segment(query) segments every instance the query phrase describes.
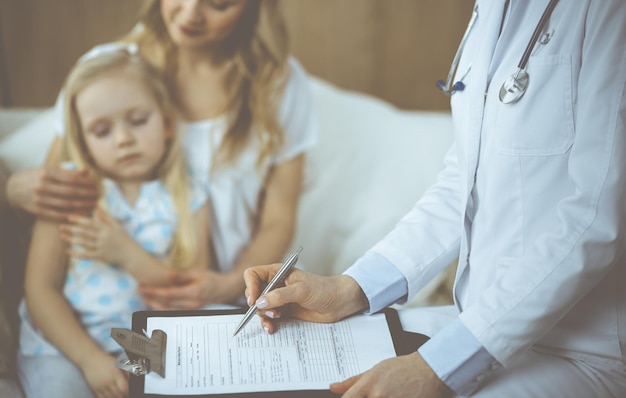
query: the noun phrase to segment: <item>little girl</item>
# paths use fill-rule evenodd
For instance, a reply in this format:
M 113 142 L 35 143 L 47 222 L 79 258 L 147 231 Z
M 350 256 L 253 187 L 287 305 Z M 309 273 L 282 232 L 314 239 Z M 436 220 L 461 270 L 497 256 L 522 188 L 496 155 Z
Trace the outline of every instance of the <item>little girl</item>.
M 80 169 L 86 169 L 102 185 L 100 204 L 93 217 L 74 215 L 67 226 L 41 218 L 35 223 L 26 272 L 25 299 L 20 308 L 22 319 L 19 356 L 20 377 L 27 397 L 125 397 L 128 393 L 128 375 L 116 367 L 115 360 L 121 349 L 110 337 L 111 327 L 130 328 L 132 312 L 146 308 L 136 290 L 137 283 L 153 284 L 166 283 L 172 271 L 208 267 L 209 214 L 204 193 L 192 187 L 177 137 L 170 99 L 161 76 L 131 48 L 110 50 L 80 61 L 70 73 L 64 87 L 64 118 L 66 129 L 63 142 L 66 158 Z

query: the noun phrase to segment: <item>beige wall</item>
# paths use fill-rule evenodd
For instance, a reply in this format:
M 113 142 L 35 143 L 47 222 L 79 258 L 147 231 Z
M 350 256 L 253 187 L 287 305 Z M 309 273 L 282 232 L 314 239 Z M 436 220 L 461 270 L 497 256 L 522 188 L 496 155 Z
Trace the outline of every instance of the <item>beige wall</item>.
M 343 87 L 376 95 L 404 108 L 417 109 L 448 109 L 448 99 L 439 93 L 434 86 L 435 81 L 446 76 L 454 52 L 467 23 L 473 4 L 467 0 L 283 0 L 291 37 L 292 50 L 309 72 Z M 95 44 L 108 41 L 121 35 L 131 28 L 141 1 L 137 0 L 0 0 L 0 102 L 10 106 L 44 106 L 52 104 L 67 72 L 78 56 Z
M 4 49 L 4 61 L 8 79 L 8 106 L 45 106 L 53 103 L 67 73 L 77 58 L 95 44 L 108 41 L 120 36 L 132 26 L 135 19 L 140 1 L 136 0 L 0 0 L 0 23 L 2 44 Z
M 449 109 L 448 99 L 435 88 L 435 81 L 446 76 L 456 49 L 470 16 L 473 2 L 468 0 L 289 0 L 284 3 L 290 29 L 293 52 L 311 73 L 325 78 L 341 86 L 373 94 L 386 99 L 403 108 L 420 109 Z

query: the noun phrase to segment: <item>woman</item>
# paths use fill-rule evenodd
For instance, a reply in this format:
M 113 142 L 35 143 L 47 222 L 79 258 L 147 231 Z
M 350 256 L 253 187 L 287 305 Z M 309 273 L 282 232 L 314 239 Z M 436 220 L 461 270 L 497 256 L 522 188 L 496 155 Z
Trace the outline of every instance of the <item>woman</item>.
M 251 265 L 279 260 L 289 246 L 295 226 L 295 218 L 302 177 L 305 151 L 315 143 L 316 131 L 312 99 L 305 73 L 295 60 L 288 57 L 285 27 L 277 2 L 273 0 L 147 0 L 140 15 L 138 27 L 122 41 L 137 44 L 141 54 L 159 69 L 172 89 L 182 125 L 183 141 L 192 175 L 207 191 L 211 208 L 212 270 L 172 274 L 172 285 L 168 287 L 143 286 L 142 292 L 147 303 L 156 309 L 197 308 L 208 304 L 237 302 L 241 297 L 244 287 L 242 276 L 244 270 Z M 63 219 L 69 214 L 93 207 L 97 193 L 94 185 L 82 173 L 52 169 L 37 169 L 18 173 L 11 177 L 7 187 L 9 200 L 30 213 L 49 218 Z

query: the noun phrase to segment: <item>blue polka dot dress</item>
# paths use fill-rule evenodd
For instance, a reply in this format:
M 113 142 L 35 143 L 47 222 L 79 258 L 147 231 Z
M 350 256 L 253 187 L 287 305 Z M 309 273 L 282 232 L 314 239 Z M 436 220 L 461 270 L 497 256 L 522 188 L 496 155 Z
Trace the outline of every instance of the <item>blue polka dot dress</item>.
M 137 283 L 131 275 L 116 265 L 85 259 L 76 259 L 69 268 L 64 288 L 64 294 L 82 325 L 91 337 L 107 352 L 119 352 L 122 348 L 109 336 L 112 327 L 130 328 L 132 313 L 147 308 L 137 291 Z M 134 206 L 129 205 L 115 184 L 107 180 L 104 185 L 108 211 L 145 250 L 158 258 L 165 259 L 171 246 L 177 223 L 177 218 L 172 200 L 167 190 L 158 180 L 146 183 L 142 187 L 138 198 Z M 61 353 L 43 337 L 33 324 L 23 301 L 20 306 L 20 314 L 22 321 L 20 333 L 20 353 L 25 356 L 52 355 Z M 199 209 L 206 200 L 206 195 L 199 189 L 193 188 L 191 198 L 192 211 Z

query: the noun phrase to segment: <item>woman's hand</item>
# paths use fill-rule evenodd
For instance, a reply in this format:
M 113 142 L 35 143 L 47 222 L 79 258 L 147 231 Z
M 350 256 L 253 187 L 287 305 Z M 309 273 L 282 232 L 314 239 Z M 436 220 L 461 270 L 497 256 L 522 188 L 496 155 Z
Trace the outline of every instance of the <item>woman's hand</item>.
M 64 221 L 69 214 L 88 214 L 95 207 L 99 194 L 96 182 L 88 176 L 86 170 L 76 171 L 50 167 L 24 170 L 13 174 L 7 184 L 7 196 L 12 206 L 20 208 L 36 216 L 58 221 Z
M 233 302 L 243 295 L 243 284 L 240 277 L 232 274 L 224 274 L 204 268 L 195 268 L 188 271 L 182 272 L 172 271 L 170 275 L 170 284 L 165 286 L 140 285 L 139 292 L 148 306 L 155 310 L 193 309 L 197 309 L 210 304 Z
M 89 217 L 77 215 L 72 215 L 68 216 L 68 224 L 61 224 L 60 231 L 62 240 L 69 244 L 68 255 L 79 258 L 84 258 L 98 260 L 104 262 L 117 264 L 123 266 L 125 260 L 128 256 L 129 245 L 133 242 L 125 229 L 121 227 L 118 223 L 102 210 L 99 208 L 95 211 L 96 217 Z
M 384 398 L 419 397 L 437 398 L 449 394 L 450 391 L 423 359 L 419 353 L 415 353 L 385 360 L 376 365 L 370 370 L 339 383 L 331 384 L 330 391 L 336 394 L 340 394 L 345 398 L 386 397 Z
M 91 356 L 81 368 L 87 382 L 97 398 L 123 398 L 128 396 L 128 374 L 115 366 L 115 359 L 105 352 L 101 352 L 96 355 Z
M 288 314 L 299 319 L 317 322 L 334 322 L 359 311 L 367 309 L 369 305 L 368 301 L 359 285 L 350 277 L 345 275 L 330 277 L 325 277 L 312 274 L 296 269 L 284 280 L 284 287 L 277 288 L 261 297 L 258 296 L 262 290 L 279 270 L 281 264 L 272 264 L 274 265 L 251 267 L 245 271 L 244 276 L 246 287 L 245 295 L 249 306 L 256 302 L 264 327 L 270 334 L 276 330 L 272 320 Z

